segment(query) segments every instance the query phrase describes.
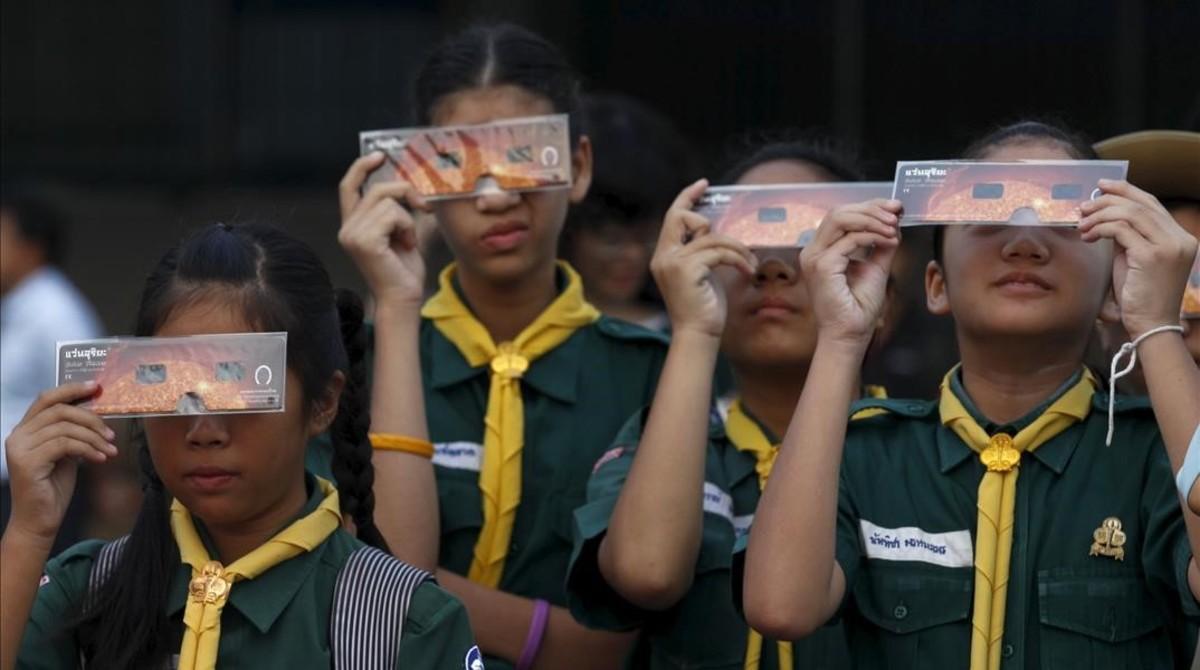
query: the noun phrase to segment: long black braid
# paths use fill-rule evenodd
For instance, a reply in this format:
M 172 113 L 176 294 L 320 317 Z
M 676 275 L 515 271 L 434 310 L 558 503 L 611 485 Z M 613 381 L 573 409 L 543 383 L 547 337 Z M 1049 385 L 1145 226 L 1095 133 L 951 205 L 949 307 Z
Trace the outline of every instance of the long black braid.
M 346 382 L 340 398 L 339 410 L 330 430 L 334 449 L 333 472 L 337 481 L 342 512 L 354 520 L 360 540 L 388 552 L 388 545 L 374 522 L 374 470 L 372 464 L 372 449 L 368 437 L 370 421 L 366 355 L 368 337 L 362 302 L 355 293 L 341 289 L 337 294 L 337 306 L 341 333 L 347 356 Z

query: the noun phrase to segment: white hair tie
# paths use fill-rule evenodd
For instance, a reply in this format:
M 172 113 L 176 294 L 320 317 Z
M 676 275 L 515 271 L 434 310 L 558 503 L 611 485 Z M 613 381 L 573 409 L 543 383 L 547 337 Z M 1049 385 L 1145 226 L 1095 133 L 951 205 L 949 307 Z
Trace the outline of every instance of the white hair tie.
M 1175 331 L 1182 334 L 1184 330 L 1181 325 L 1163 325 L 1147 331 L 1132 341 L 1123 344 L 1111 361 L 1110 372 L 1108 419 L 1108 430 L 1106 440 L 1106 446 L 1110 446 L 1113 437 L 1115 420 L 1114 418 L 1115 408 L 1116 382 L 1131 372 L 1137 364 L 1137 346 L 1150 336 L 1164 332 Z M 1122 357 L 1130 354 L 1130 360 L 1124 369 L 1118 371 L 1117 367 Z

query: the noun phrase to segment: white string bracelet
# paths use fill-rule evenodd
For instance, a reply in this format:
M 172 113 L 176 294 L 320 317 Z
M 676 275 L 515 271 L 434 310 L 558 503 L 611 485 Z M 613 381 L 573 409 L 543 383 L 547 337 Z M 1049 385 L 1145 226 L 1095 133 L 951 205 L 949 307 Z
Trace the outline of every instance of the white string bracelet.
M 1108 430 L 1105 444 L 1110 447 L 1114 431 L 1114 424 L 1116 385 L 1118 380 L 1133 371 L 1137 362 L 1137 346 L 1150 336 L 1164 332 L 1175 331 L 1181 334 L 1185 331 L 1181 325 L 1163 325 L 1147 331 L 1132 341 L 1123 344 L 1112 360 L 1110 368 L 1110 373 L 1108 419 Z M 1117 367 L 1121 359 L 1126 355 L 1130 355 L 1130 360 L 1124 369 L 1118 371 Z

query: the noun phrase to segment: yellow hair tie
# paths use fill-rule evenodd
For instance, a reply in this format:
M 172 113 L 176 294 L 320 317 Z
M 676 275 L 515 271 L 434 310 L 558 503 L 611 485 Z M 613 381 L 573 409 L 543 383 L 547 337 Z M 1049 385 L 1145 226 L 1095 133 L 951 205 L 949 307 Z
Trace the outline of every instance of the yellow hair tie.
M 381 433 L 369 433 L 369 439 L 373 449 L 404 452 L 432 459 L 434 453 L 433 444 L 429 441 L 397 434 Z

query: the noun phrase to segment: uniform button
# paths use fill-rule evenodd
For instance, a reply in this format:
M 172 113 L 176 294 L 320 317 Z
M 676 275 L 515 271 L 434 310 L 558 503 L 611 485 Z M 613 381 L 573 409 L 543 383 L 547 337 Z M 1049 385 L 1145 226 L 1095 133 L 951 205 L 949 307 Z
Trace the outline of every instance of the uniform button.
M 1005 658 L 1010 658 L 1014 655 L 1015 651 L 1013 644 L 1005 644 L 1002 648 L 1002 656 Z
M 893 611 L 894 618 L 901 620 L 907 617 L 908 613 L 908 609 L 905 605 L 901 604 L 896 606 Z

